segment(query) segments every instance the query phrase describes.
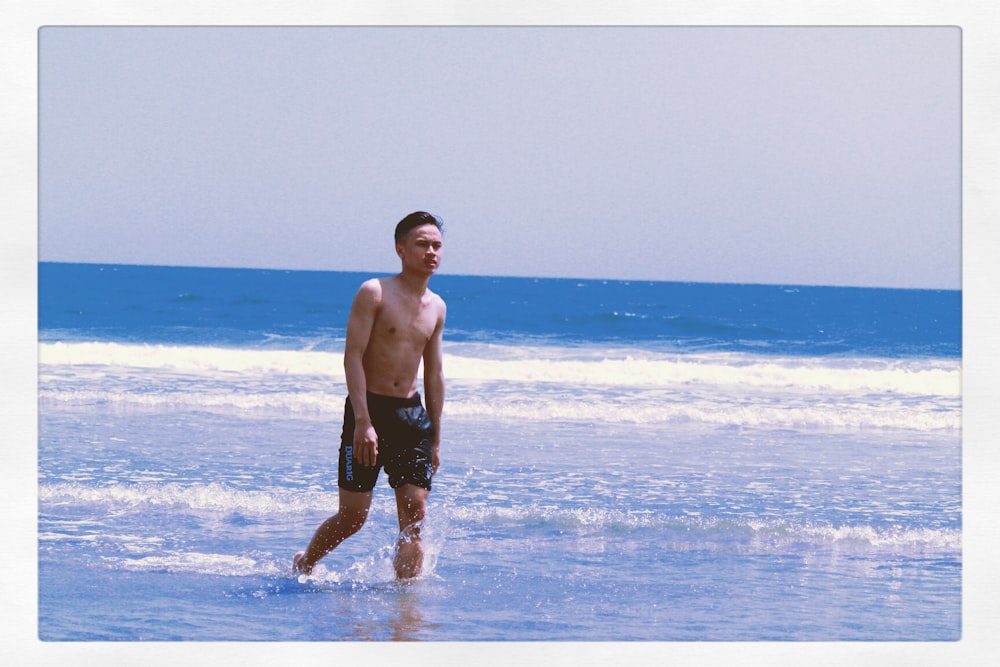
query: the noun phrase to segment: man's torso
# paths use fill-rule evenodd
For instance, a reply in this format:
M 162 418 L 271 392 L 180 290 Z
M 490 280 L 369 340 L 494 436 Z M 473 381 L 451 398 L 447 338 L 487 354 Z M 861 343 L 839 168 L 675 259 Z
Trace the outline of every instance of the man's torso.
M 367 388 L 371 392 L 388 396 L 408 397 L 416 391 L 417 374 L 423 353 L 434 334 L 441 314 L 441 300 L 428 289 L 421 299 L 402 292 L 392 279 L 380 279 L 382 297 L 377 308 L 368 344 L 363 359 Z

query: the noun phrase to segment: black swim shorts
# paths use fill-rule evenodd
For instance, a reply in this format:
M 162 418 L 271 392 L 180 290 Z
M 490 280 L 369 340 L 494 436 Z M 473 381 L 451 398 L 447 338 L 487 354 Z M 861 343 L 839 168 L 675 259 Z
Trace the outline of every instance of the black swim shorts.
M 355 416 L 349 396 L 345 402 L 344 421 L 339 458 L 339 472 L 338 485 L 345 490 L 366 492 L 373 490 L 382 467 L 387 472 L 390 486 L 394 489 L 406 484 L 412 484 L 430 491 L 433 471 L 432 450 L 433 425 L 421 402 L 419 392 L 408 398 L 390 397 L 368 393 L 367 398 L 369 414 L 378 438 L 377 462 L 375 466 L 362 466 L 354 457 Z

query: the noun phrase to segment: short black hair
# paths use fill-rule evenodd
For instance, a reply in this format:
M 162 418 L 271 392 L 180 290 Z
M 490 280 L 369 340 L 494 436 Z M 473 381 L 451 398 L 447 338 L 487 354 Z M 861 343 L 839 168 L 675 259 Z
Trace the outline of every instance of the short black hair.
M 410 214 L 405 217 L 396 225 L 394 237 L 397 244 L 412 230 L 417 227 L 427 224 L 434 224 L 439 230 L 443 232 L 443 223 L 438 217 L 429 213 L 421 211 L 417 211 Z

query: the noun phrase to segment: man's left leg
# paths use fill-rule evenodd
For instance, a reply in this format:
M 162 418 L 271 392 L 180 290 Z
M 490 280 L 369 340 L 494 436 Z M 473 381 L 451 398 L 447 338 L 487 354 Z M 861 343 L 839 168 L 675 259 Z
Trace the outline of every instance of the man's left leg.
M 411 579 L 421 574 L 424 556 L 421 533 L 422 523 L 425 517 L 428 490 L 412 484 L 404 484 L 395 490 L 400 531 L 394 563 L 397 579 Z

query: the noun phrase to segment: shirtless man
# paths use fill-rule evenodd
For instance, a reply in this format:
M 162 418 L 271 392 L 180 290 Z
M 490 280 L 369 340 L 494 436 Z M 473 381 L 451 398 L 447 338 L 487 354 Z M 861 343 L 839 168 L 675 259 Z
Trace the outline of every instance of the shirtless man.
M 428 289 L 428 281 L 441 262 L 442 224 L 434 215 L 418 211 L 403 218 L 395 230 L 396 251 L 402 262 L 402 272 L 387 279 L 371 279 L 361 286 L 352 304 L 347 326 L 344 361 L 348 394 L 339 458 L 339 511 L 320 525 L 306 550 L 295 554 L 292 569 L 308 575 L 317 562 L 365 524 L 380 469 L 384 468 L 395 492 L 400 533 L 393 563 L 398 579 L 412 579 L 420 574 L 424 558 L 420 531 L 432 478 L 439 468 L 440 426 L 445 390 L 442 362 L 442 333 L 446 312 L 445 301 Z M 426 411 L 417 392 L 417 374 L 422 359 Z

